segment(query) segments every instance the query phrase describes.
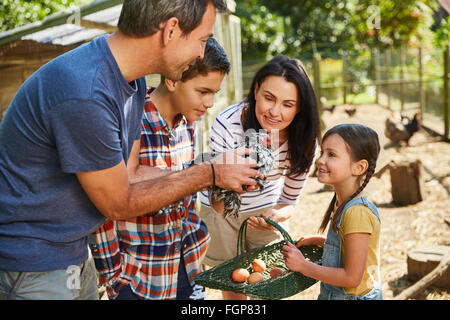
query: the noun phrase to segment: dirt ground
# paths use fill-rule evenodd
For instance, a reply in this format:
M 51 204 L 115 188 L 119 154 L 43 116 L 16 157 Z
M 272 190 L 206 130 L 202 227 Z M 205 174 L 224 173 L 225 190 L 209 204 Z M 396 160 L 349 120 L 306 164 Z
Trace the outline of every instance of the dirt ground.
M 389 171 L 385 172 L 379 179 L 373 177 L 366 189 L 367 194 L 378 207 L 381 217 L 382 224 L 381 237 L 381 270 L 384 299 L 392 299 L 401 292 L 413 284 L 407 277 L 407 252 L 416 246 L 429 245 L 450 245 L 450 227 L 444 220 L 450 221 L 450 143 L 442 142 L 421 130 L 410 139 L 410 146 L 392 147 L 384 135 L 384 120 L 391 115 L 389 111 L 377 105 L 359 105 L 354 116 L 350 117 L 345 113 L 343 106 L 337 106 L 333 113 L 325 112 L 323 119 L 327 128 L 340 123 L 361 123 L 371 127 L 378 132 L 382 149 L 377 166 L 377 170 L 381 168 L 391 160 L 421 160 L 424 168 L 425 189 L 426 195 L 424 201 L 416 204 L 403 207 L 397 207 L 392 203 L 391 186 Z M 290 219 L 290 234 L 295 240 L 304 235 L 315 234 L 328 204 L 332 197 L 332 192 L 325 190 L 315 177 L 310 177 L 297 207 L 297 214 Z M 431 286 L 414 299 L 429 300 L 450 300 L 450 291 Z M 308 289 L 287 299 L 292 300 L 315 300 L 319 293 L 319 284 L 317 283 Z M 220 291 L 206 288 L 206 295 L 208 300 L 218 300 L 222 299 Z

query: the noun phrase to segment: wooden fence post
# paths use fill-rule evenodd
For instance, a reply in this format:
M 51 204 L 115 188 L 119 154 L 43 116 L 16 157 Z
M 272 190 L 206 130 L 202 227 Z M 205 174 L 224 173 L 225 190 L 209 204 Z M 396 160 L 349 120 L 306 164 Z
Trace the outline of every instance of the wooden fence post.
M 314 88 L 316 96 L 317 104 L 319 111 L 319 115 L 323 114 L 322 113 L 322 104 L 320 99 L 321 97 L 321 92 L 320 71 L 320 54 L 316 53 L 315 53 L 313 57 L 313 62 L 314 82 Z
M 325 129 L 325 122 L 324 124 L 322 117 L 323 111 L 323 107 L 320 97 L 321 99 L 321 91 L 320 70 L 320 62 L 321 58 L 319 53 L 314 53 L 313 58 L 313 66 L 314 82 L 313 84 L 316 97 L 318 111 L 319 113 L 320 125 L 320 129 L 322 133 Z
M 347 78 L 347 71 L 346 73 L 347 65 L 347 52 L 345 52 L 342 57 L 342 73 L 343 91 L 343 103 L 346 104 L 347 102 L 347 88 L 346 84 Z
M 375 103 L 378 104 L 379 104 L 379 88 L 378 84 L 379 80 L 379 58 L 378 49 L 373 47 L 372 54 L 374 66 L 374 72 L 375 92 Z
M 418 49 L 418 53 L 419 73 L 419 104 L 421 115 L 420 115 L 422 120 L 423 119 L 425 112 L 425 96 L 424 92 L 423 71 L 423 48 L 421 44 Z
M 443 103 L 444 113 L 444 137 L 447 142 L 449 139 L 449 124 L 450 126 L 449 119 L 450 98 L 449 91 L 449 78 L 450 68 L 449 63 L 450 57 L 450 46 L 448 43 L 444 52 L 444 89 L 443 87 L 444 93 L 444 99 Z
M 401 82 L 400 84 L 401 88 L 401 93 L 400 91 L 401 97 L 401 111 L 404 111 L 405 89 L 405 83 L 404 85 L 405 77 L 405 69 L 406 57 L 405 48 L 403 44 L 402 44 L 400 48 L 400 62 L 401 72 L 400 76 Z
M 389 81 L 388 82 L 387 87 L 386 85 L 387 104 L 389 109 L 392 110 L 391 103 L 391 93 L 390 95 L 391 84 L 389 83 L 390 77 L 391 79 L 391 55 L 392 53 L 390 48 L 385 50 L 385 80 Z

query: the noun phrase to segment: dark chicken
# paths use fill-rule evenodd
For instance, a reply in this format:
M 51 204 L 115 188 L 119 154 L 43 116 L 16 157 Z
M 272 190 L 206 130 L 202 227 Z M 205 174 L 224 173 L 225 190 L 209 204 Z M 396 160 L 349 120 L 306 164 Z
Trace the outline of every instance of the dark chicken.
M 385 130 L 384 132 L 386 137 L 395 143 L 399 143 L 403 140 L 409 147 L 409 141 L 413 134 L 419 130 L 420 128 L 419 112 L 416 112 L 412 120 L 410 120 L 405 116 L 401 116 L 401 118 L 392 117 L 386 119 L 385 124 Z
M 253 132 L 245 137 L 244 141 L 237 148 L 243 147 L 247 148 L 251 151 L 250 158 L 254 159 L 257 163 L 259 172 L 265 176 L 272 170 L 275 164 L 275 158 L 271 149 L 270 148 L 270 141 L 269 136 L 265 133 L 260 133 Z M 212 197 L 217 201 L 224 201 L 224 209 L 223 216 L 225 217 L 232 216 L 237 218 L 241 204 L 241 199 L 239 194 L 233 191 L 223 189 L 219 187 L 215 187 L 212 192 Z M 255 178 L 261 191 L 264 190 L 264 181 L 258 178 Z M 247 188 L 244 185 L 244 190 Z
M 354 116 L 356 112 L 356 108 L 353 106 L 347 105 L 344 110 L 345 110 L 345 111 L 349 117 L 353 117 Z
M 320 102 L 321 100 L 322 105 L 322 109 L 323 111 L 327 111 L 331 113 L 333 113 L 336 107 L 336 105 L 334 104 L 330 106 L 328 105 L 326 105 L 327 99 L 325 97 L 321 97 Z

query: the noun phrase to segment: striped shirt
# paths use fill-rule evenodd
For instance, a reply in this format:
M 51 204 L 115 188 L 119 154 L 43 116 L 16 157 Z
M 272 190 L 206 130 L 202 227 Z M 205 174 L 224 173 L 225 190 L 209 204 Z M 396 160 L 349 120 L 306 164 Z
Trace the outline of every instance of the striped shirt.
M 296 205 L 308 176 L 309 171 L 293 177 L 286 176 L 289 168 L 289 160 L 287 159 L 288 142 L 284 142 L 278 149 L 274 150 L 277 166 L 268 174 L 263 191 L 258 190 L 245 193 L 241 195 L 241 205 L 240 212 L 243 213 L 268 207 L 278 204 Z M 217 154 L 236 147 L 244 140 L 244 132 L 241 120 L 241 113 L 246 104 L 240 103 L 228 107 L 217 116 L 210 130 L 210 153 Z M 208 191 L 202 191 L 200 195 L 201 204 L 210 207 L 209 195 Z
M 193 277 L 201 271 L 201 266 L 210 238 L 205 223 L 195 214 L 196 194 L 187 196 L 175 203 L 156 212 L 135 218 L 121 221 L 107 221 L 94 235 L 97 242 L 97 247 L 93 254 L 99 275 L 100 283 L 106 284 L 109 296 L 115 298 L 122 287 L 129 284 L 134 293 L 146 299 L 175 299 L 177 291 L 177 278 L 181 254 L 183 254 L 186 269 L 190 283 L 194 284 Z M 181 114 L 177 116 L 174 127 L 170 128 L 150 100 L 149 91 L 147 95 L 143 118 L 141 124 L 142 132 L 141 137 L 140 164 L 152 166 L 167 170 L 177 171 L 187 167 L 194 158 L 195 134 L 195 123 L 187 121 Z

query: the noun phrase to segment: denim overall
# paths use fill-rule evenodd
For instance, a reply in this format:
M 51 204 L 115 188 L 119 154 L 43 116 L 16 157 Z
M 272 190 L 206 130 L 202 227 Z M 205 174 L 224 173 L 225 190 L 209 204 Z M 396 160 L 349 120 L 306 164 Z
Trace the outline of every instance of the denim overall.
M 335 234 L 330 226 L 324 245 L 324 249 L 322 259 L 322 266 L 342 268 L 342 257 L 340 227 L 342 223 L 342 219 L 346 211 L 350 206 L 362 204 L 369 208 L 380 220 L 376 206 L 364 197 L 359 197 L 351 200 L 346 204 L 340 217 L 337 224 L 337 234 Z M 381 279 L 379 281 L 368 293 L 363 296 L 355 296 L 346 294 L 344 288 L 342 287 L 335 286 L 321 282 L 321 288 L 318 300 L 382 300 Z M 378 275 L 380 275 L 379 268 L 378 266 Z

